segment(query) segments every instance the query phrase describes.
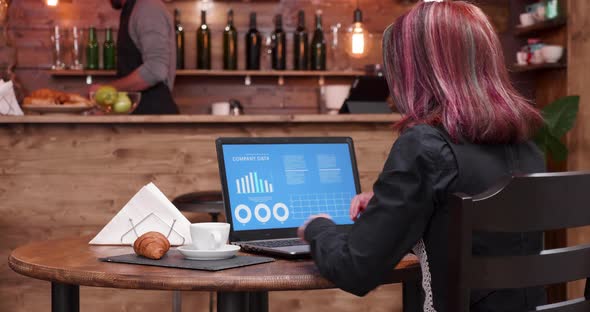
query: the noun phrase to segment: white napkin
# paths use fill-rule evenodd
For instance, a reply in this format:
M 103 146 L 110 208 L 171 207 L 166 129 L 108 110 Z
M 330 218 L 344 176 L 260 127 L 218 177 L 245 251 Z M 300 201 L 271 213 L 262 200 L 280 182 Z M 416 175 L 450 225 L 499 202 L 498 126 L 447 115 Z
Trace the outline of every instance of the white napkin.
M 0 115 L 11 115 L 20 116 L 24 115 L 17 101 L 14 90 L 12 81 L 6 82 L 0 79 Z
M 115 216 L 89 243 L 92 245 L 132 245 L 138 236 L 150 231 L 156 231 L 168 236 L 171 245 L 191 244 L 190 229 L 190 223 L 181 213 L 153 183 L 149 183 L 138 192 L 131 199 Z M 174 223 L 172 231 L 170 230 L 173 223 Z M 132 223 L 136 229 L 133 229 Z

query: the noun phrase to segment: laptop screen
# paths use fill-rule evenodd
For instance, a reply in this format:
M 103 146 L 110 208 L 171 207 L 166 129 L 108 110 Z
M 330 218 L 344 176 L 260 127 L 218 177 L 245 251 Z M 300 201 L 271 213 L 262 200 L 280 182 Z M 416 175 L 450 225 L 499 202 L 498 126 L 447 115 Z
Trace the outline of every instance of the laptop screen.
M 351 158 L 350 144 L 343 143 L 284 143 L 262 144 L 223 144 L 222 146 L 226 186 L 226 201 L 229 201 L 233 231 L 237 232 L 241 231 L 262 230 L 300 227 L 310 215 L 322 213 L 329 214 L 337 224 L 352 224 L 349 215 L 350 200 L 357 194 L 355 162 Z

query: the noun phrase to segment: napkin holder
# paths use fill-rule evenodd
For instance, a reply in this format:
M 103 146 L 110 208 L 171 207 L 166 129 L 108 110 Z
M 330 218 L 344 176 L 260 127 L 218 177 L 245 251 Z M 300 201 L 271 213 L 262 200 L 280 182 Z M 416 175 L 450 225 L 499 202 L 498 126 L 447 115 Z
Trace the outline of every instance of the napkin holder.
M 131 228 L 129 230 L 122 234 L 120 240 L 121 244 L 132 244 L 140 235 L 137 228 L 141 226 L 147 219 L 154 218 L 158 222 L 162 224 L 166 225 L 166 222 L 155 213 L 152 212 L 140 220 L 139 222 L 135 223 L 133 219 L 129 218 Z M 175 225 L 177 221 L 175 218 L 169 226 L 169 230 L 166 236 L 166 238 L 170 239 L 170 236 L 173 234 L 181 239 L 183 241 L 179 245 L 184 245 L 186 241 L 185 237 L 179 233 L 174 229 L 174 225 Z
M 140 189 L 114 217 L 103 228 L 89 243 L 91 245 L 132 245 L 138 237 L 147 232 L 155 231 L 168 236 L 171 245 L 178 246 L 191 243 L 190 230 L 190 222 L 166 197 L 153 183 L 149 183 Z

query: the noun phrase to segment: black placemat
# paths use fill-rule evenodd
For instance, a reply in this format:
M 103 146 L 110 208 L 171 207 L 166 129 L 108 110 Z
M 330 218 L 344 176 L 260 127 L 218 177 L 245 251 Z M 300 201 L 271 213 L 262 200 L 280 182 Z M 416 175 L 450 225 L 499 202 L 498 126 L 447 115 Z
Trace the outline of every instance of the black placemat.
M 238 255 L 228 259 L 218 260 L 188 260 L 183 257 L 181 253 L 176 250 L 170 250 L 164 257 L 159 260 L 154 260 L 138 256 L 135 254 L 127 254 L 102 258 L 99 258 L 100 261 L 107 262 L 145 265 L 176 268 L 211 271 L 216 271 L 252 265 L 271 262 L 275 260 L 273 258 L 252 256 L 242 256 Z

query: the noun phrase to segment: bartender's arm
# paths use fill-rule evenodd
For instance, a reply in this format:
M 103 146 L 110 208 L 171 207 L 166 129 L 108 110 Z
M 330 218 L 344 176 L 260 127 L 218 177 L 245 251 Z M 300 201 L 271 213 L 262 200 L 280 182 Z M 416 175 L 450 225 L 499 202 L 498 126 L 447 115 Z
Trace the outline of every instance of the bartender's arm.
M 143 91 L 160 82 L 167 82 L 171 68 L 171 64 L 176 62 L 170 59 L 171 54 L 170 45 L 165 43 L 175 39 L 170 37 L 172 32 L 170 30 L 173 26 L 167 14 L 158 7 L 147 4 L 148 5 L 138 5 L 134 10 L 129 26 L 129 31 L 133 41 L 141 53 L 143 60 L 143 64 L 129 75 L 113 81 L 108 84 L 119 90 L 132 91 Z M 95 91 L 101 86 L 93 84 L 90 91 Z
M 152 86 L 145 80 L 144 80 L 139 72 L 139 68 L 130 74 L 126 76 L 108 83 L 109 86 L 112 86 L 118 90 L 133 91 L 142 91 L 147 89 Z M 90 89 L 90 92 L 95 92 L 102 85 L 98 84 L 93 84 Z

